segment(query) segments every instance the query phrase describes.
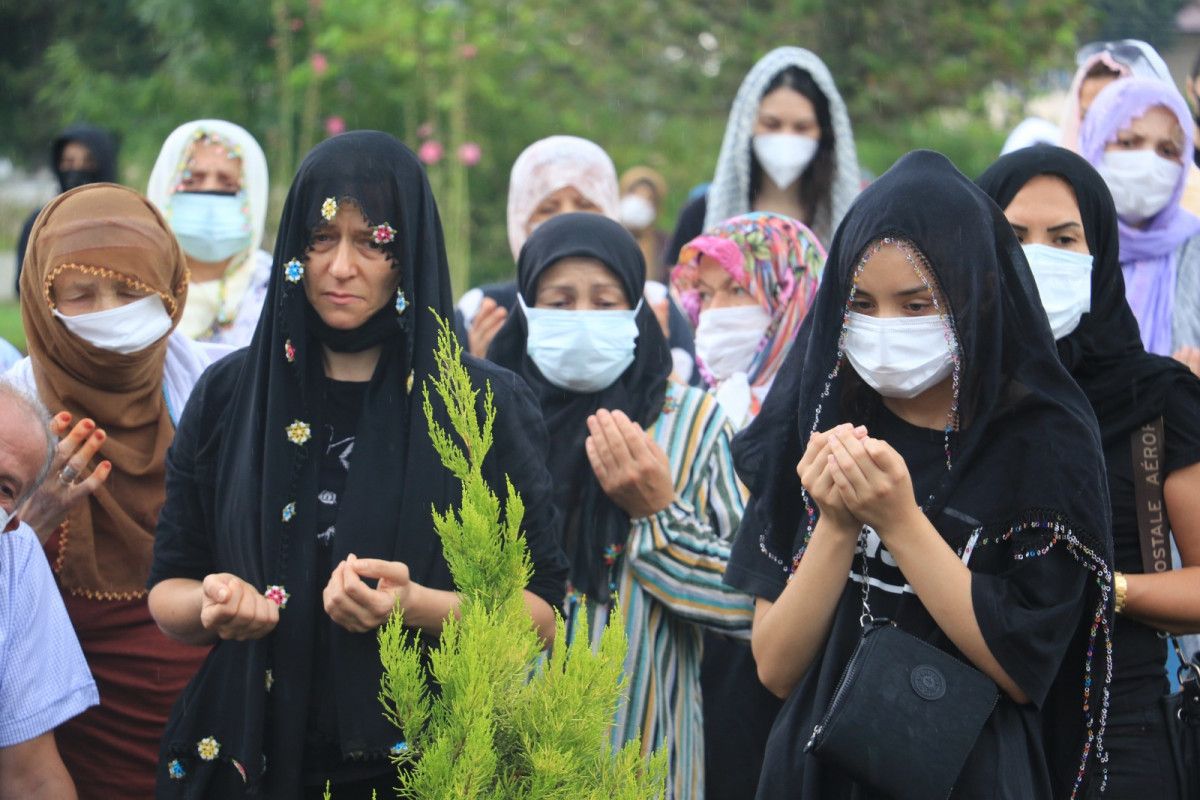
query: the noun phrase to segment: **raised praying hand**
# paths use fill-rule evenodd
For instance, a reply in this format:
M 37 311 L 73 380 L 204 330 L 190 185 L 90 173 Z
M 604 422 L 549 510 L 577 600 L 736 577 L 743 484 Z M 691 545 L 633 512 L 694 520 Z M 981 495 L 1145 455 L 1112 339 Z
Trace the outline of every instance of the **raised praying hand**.
M 652 515 L 668 507 L 675 497 L 675 490 L 671 476 L 668 456 L 650 435 L 621 411 L 610 412 L 602 409 L 587 419 L 590 435 L 585 442 L 587 456 L 601 487 L 613 501 L 635 519 Z

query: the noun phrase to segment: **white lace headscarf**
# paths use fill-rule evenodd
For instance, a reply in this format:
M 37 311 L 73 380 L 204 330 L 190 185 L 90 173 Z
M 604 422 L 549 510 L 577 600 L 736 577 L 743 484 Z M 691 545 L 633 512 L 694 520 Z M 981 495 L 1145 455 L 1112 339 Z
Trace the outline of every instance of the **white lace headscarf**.
M 618 219 L 619 197 L 617 174 L 611 158 L 600 146 L 589 140 L 574 136 L 556 135 L 539 140 L 528 146 L 518 157 L 513 166 L 510 178 L 507 211 L 507 225 L 509 242 L 515 261 L 528 235 L 526 226 L 538 205 L 549 195 L 567 186 L 573 187 L 594 204 L 605 217 Z
M 755 121 L 765 89 L 778 74 L 793 66 L 807 72 L 827 99 L 834 141 L 833 173 L 830 197 L 824 199 L 813 212 L 809 226 L 827 247 L 837 226 L 860 190 L 860 175 L 852 129 L 846 106 L 827 67 L 816 54 L 799 47 L 781 47 L 771 51 L 756 63 L 744 79 L 733 102 L 713 180 L 708 196 L 704 228 L 708 229 L 732 217 L 752 211 L 750 194 L 751 176 L 751 143 Z
M 209 332 L 221 308 L 223 291 L 225 311 L 233 316 L 248 290 L 255 268 L 256 255 L 263 237 L 268 207 L 269 187 L 267 163 L 261 146 L 249 132 L 234 123 L 215 119 L 202 119 L 183 123 L 167 137 L 152 170 L 147 187 L 147 196 L 170 222 L 170 198 L 177 191 L 191 156 L 194 143 L 205 136 L 213 136 L 236 151 L 240 158 L 242 169 L 241 193 L 245 199 L 247 216 L 251 227 L 251 243 L 246 251 L 233 257 L 222 281 L 191 283 L 179 329 L 190 338 L 202 337 Z

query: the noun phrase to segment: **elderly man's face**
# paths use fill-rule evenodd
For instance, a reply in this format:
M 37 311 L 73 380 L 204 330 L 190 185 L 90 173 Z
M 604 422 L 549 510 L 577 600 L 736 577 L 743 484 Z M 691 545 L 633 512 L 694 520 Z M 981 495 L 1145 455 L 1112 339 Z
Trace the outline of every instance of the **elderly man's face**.
M 31 488 L 44 464 L 46 456 L 46 438 L 48 433 L 33 421 L 26 410 L 0 394 L 0 507 L 10 513 L 15 512 L 17 503 Z

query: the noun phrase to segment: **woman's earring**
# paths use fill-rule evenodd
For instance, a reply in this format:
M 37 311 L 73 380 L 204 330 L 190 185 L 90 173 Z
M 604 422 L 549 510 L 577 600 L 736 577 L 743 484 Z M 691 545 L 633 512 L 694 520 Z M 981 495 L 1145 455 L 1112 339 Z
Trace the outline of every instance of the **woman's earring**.
M 403 314 L 409 305 L 407 299 L 402 289 L 398 288 L 396 294 L 395 307 L 397 314 Z

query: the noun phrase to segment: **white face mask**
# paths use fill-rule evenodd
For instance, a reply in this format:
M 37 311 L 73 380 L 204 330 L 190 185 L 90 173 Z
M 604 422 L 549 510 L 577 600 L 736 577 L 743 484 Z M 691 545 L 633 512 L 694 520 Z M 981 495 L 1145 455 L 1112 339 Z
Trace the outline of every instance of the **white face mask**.
M 777 187 L 786 188 L 792 185 L 800 176 L 815 156 L 818 146 L 818 141 L 806 136 L 791 134 L 760 134 L 754 136 L 752 142 L 753 151 L 763 169 Z
M 1030 244 L 1023 247 L 1054 337 L 1057 341 L 1076 329 L 1084 313 L 1090 311 L 1091 290 L 1092 256 L 1038 244 Z
M 518 294 L 518 299 L 528 322 L 527 352 L 544 377 L 552 384 L 564 390 L 582 394 L 598 392 L 613 384 L 633 362 L 638 331 L 635 318 L 641 303 L 632 310 L 604 311 L 583 311 L 530 308 Z
M 171 320 L 159 295 L 152 294 L 136 301 L 114 308 L 96 312 L 72 316 L 63 315 L 56 308 L 53 313 L 71 333 L 98 348 L 121 354 L 131 354 L 145 349 L 163 337 L 171 329 Z
M 1109 151 L 1103 154 L 1097 169 L 1111 192 L 1118 216 L 1127 223 L 1138 224 L 1154 216 L 1164 209 L 1172 199 L 1183 172 L 1183 165 L 1161 157 L 1149 150 Z
M 654 206 L 646 199 L 640 195 L 630 194 L 621 199 L 618 212 L 621 223 L 628 228 L 634 230 L 643 230 L 649 227 L 655 221 L 656 213 Z
M 737 373 L 747 373 L 766 331 L 772 320 L 771 315 L 759 305 L 752 305 L 708 309 L 700 312 L 695 337 L 695 350 L 698 358 L 717 381 L 721 383 Z
M 11 512 L 4 508 L 0 507 L 0 535 L 7 534 L 10 523 L 14 521 L 16 514 L 15 510 Z
M 846 356 L 855 370 L 866 384 L 883 396 L 898 398 L 914 398 L 951 375 L 953 365 L 952 354 L 946 339 L 946 322 L 938 315 L 914 317 L 876 318 L 850 311 L 845 346 Z

